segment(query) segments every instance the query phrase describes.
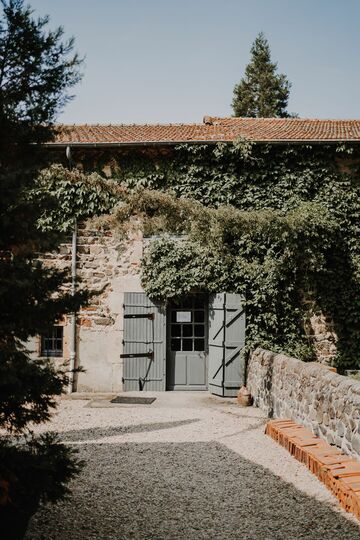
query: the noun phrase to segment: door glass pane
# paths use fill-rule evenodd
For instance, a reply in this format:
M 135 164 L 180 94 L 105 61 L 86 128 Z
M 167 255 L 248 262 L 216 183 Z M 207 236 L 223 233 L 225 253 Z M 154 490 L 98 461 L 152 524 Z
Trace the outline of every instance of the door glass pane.
M 192 308 L 193 303 L 193 299 L 192 297 L 189 297 L 182 299 L 181 306 L 184 308 Z
M 181 339 L 171 339 L 171 350 L 174 351 L 180 351 L 181 349 Z
M 205 326 L 206 320 L 206 311 L 205 307 L 206 297 L 202 294 L 196 294 L 176 300 L 173 300 L 170 306 L 170 345 L 171 351 L 199 351 L 204 352 L 206 344 L 205 342 L 206 330 Z
M 182 324 L 183 333 L 183 337 L 191 337 L 193 333 L 192 327 L 193 328 L 191 324 L 184 324 L 183 326 Z
M 204 325 L 195 325 L 194 330 L 194 335 L 197 337 L 203 337 L 204 335 Z
M 181 325 L 177 325 L 173 324 L 171 326 L 171 337 L 181 337 Z
M 205 318 L 204 311 L 195 311 L 194 314 L 194 318 L 195 322 L 204 322 Z
M 192 351 L 193 349 L 192 345 L 193 345 L 192 341 L 194 341 L 191 339 L 183 339 L 183 351 Z
M 194 342 L 194 350 L 197 351 L 204 351 L 205 349 L 205 343 L 204 339 L 195 339 Z
M 197 308 L 203 309 L 204 307 L 204 302 L 205 304 L 204 297 L 201 295 L 195 295 L 194 298 L 194 306 L 195 310 Z

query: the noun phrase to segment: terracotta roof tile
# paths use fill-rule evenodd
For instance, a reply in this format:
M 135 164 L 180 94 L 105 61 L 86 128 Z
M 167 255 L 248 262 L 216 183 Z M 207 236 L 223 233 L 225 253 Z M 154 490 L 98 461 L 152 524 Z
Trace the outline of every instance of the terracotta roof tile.
M 166 143 L 222 141 L 226 142 L 241 137 L 260 142 L 308 142 L 321 141 L 325 142 L 338 141 L 360 142 L 360 120 L 333 120 L 299 119 L 255 118 L 228 118 L 204 117 L 204 122 L 200 124 L 106 125 L 59 125 L 55 140 L 52 144 L 68 145 L 84 144 L 93 145 L 144 144 L 148 143 L 157 144 Z

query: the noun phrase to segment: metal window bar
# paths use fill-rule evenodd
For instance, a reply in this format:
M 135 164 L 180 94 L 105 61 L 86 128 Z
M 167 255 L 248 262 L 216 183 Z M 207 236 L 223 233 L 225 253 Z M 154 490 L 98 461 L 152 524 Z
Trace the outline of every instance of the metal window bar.
M 48 357 L 63 357 L 63 326 L 53 326 L 48 332 L 48 333 L 43 335 L 41 341 L 41 356 Z
M 205 312 L 204 307 L 200 307 L 199 304 L 195 305 L 195 301 L 193 298 L 190 303 L 189 298 L 186 302 L 171 306 L 171 325 L 170 329 L 171 341 L 171 351 L 184 351 L 188 352 L 193 351 L 203 351 L 205 348 Z M 178 311 L 187 311 L 191 312 L 191 322 L 178 322 L 176 315 Z M 201 313 L 201 316 L 196 321 L 195 313 Z M 178 334 L 174 333 L 175 328 L 179 328 Z M 197 329 L 195 333 L 195 325 Z M 185 335 L 185 327 L 187 332 Z

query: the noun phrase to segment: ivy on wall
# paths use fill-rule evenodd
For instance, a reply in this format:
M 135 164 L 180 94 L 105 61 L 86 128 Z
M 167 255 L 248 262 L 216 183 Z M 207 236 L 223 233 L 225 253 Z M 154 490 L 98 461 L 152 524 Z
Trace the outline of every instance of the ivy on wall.
M 72 183 L 82 186 L 83 192 L 76 204 L 78 218 L 87 207 L 84 217 L 113 209 L 109 223 L 124 223 L 134 214 L 141 218 L 146 233 L 159 235 L 151 244 L 143 261 L 142 278 L 145 289 L 151 297 L 169 298 L 195 290 L 239 292 L 246 297 L 248 344 L 256 343 L 308 359 L 314 358 L 314 344 L 308 329 L 309 309 L 321 312 L 333 321 L 338 338 L 336 364 L 342 368 L 360 368 L 360 199 L 359 174 L 360 152 L 356 146 L 330 145 L 261 145 L 239 140 L 233 144 L 197 145 L 181 145 L 173 150 L 142 152 L 97 153 L 96 163 L 85 162 L 85 170 L 98 170 L 98 175 L 91 174 L 91 182 L 87 183 L 87 175 L 78 172 Z M 55 196 L 59 198 L 69 187 L 61 184 L 61 167 L 57 172 Z M 53 173 L 48 172 L 43 177 L 43 190 Z M 91 193 L 93 204 L 90 211 L 86 205 Z M 183 235 L 181 241 L 173 239 L 172 233 Z M 113 180 L 105 180 L 104 169 Z M 68 201 L 70 216 L 72 204 Z
M 282 350 L 305 359 L 314 359 L 313 344 L 307 335 L 306 328 L 308 317 L 307 302 L 315 296 L 313 290 L 318 274 L 326 269 L 326 253 L 332 249 L 338 226 L 325 209 L 315 203 L 304 203 L 286 214 L 276 210 L 262 210 L 255 212 L 243 212 L 227 206 L 212 210 L 205 220 L 198 221 L 196 212 L 183 218 L 182 225 L 186 236 L 181 242 L 166 235 L 153 242 L 144 259 L 142 273 L 143 284 L 149 296 L 163 299 L 189 293 L 193 290 L 216 292 L 223 291 L 236 292 L 244 295 L 247 314 L 247 342 L 249 347 L 259 343 L 275 350 Z
M 71 171 L 59 164 L 55 164 L 41 171 L 37 179 L 37 186 L 28 193 L 28 197 L 34 201 L 41 209 L 41 214 L 37 225 L 44 231 L 56 231 L 60 233 L 68 233 L 72 231 L 74 226 L 74 219 L 84 220 L 110 212 L 118 202 L 119 195 L 115 195 L 114 183 L 104 179 L 96 172 L 84 175 L 81 171 L 75 169 Z

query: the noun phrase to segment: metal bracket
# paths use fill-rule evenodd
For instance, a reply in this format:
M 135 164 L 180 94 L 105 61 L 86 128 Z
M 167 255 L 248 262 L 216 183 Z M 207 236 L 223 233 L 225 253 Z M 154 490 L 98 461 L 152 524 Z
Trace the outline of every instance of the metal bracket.
M 120 358 L 148 358 L 153 359 L 154 357 L 154 352 L 152 351 L 147 352 L 149 353 L 136 353 L 120 354 Z
M 153 313 L 150 313 L 146 314 L 125 314 L 124 317 L 126 319 L 133 319 L 142 318 L 146 318 L 150 320 L 154 320 L 155 318 L 155 314 Z

